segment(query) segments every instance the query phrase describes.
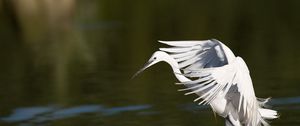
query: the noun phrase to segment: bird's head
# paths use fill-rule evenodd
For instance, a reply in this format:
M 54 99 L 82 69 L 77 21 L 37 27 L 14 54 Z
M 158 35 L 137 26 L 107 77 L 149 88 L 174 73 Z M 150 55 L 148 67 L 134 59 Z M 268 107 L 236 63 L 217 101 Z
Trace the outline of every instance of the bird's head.
M 148 61 L 144 66 L 145 67 L 142 67 L 139 71 L 134 74 L 132 78 L 133 78 L 138 75 L 138 74 L 142 72 L 146 69 L 155 64 L 161 61 L 165 61 L 169 55 L 165 52 L 161 51 L 157 51 L 153 53 L 153 54 Z

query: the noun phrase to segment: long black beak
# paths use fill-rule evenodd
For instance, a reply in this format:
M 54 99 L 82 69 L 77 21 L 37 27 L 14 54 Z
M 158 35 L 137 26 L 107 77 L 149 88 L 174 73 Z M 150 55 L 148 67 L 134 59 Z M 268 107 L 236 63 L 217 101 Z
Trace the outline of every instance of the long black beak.
M 135 78 L 135 77 L 149 67 L 153 61 L 148 61 L 144 66 L 131 77 L 131 79 Z

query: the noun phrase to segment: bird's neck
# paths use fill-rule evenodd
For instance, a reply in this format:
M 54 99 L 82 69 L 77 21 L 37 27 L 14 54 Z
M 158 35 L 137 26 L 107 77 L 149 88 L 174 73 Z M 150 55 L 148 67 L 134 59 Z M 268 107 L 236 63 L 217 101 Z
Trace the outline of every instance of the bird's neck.
M 180 82 L 184 82 L 191 81 L 191 80 L 185 77 L 180 70 L 179 67 L 178 63 L 175 61 L 175 59 L 168 55 L 165 59 L 164 61 L 166 62 L 171 66 L 174 73 L 176 77 Z

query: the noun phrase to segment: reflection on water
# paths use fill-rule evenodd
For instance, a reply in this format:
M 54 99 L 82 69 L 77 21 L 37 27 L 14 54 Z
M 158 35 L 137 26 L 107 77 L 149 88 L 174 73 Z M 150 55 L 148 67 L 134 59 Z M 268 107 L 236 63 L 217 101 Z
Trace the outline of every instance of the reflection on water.
M 109 116 L 122 113 L 123 112 L 138 111 L 147 109 L 151 107 L 152 106 L 146 105 L 125 106 L 121 107 L 114 107 L 110 108 L 104 107 L 100 105 L 84 105 L 75 107 L 67 108 L 60 107 L 56 105 L 55 106 L 37 107 L 19 108 L 15 109 L 13 113 L 10 115 L 6 117 L 1 118 L 2 121 L 9 122 L 28 122 L 28 121 L 32 123 L 42 123 L 53 120 L 57 120 L 67 118 L 75 117 L 80 115 L 83 114 L 95 113 L 96 114 L 98 113 L 104 116 Z
M 59 120 L 69 118 L 77 118 L 83 115 L 90 114 L 94 116 L 111 116 L 122 115 L 122 113 L 129 112 L 133 113 L 138 116 L 139 115 L 147 116 L 152 115 L 159 115 L 160 113 L 154 110 L 156 106 L 148 105 L 135 105 L 116 107 L 106 107 L 102 105 L 84 105 L 72 107 L 62 107 L 58 105 L 52 105 L 48 106 L 30 107 L 22 108 L 18 108 L 13 111 L 13 113 L 6 117 L 1 117 L 0 120 L 9 123 L 16 123 L 22 125 L 26 124 L 27 125 L 32 125 L 40 123 L 45 124 L 50 121 Z M 288 109 L 289 110 L 296 110 L 300 109 L 300 97 L 292 97 L 288 98 L 283 98 L 271 99 L 270 104 L 280 110 Z M 200 106 L 195 104 L 189 103 L 191 104 L 187 104 L 179 105 L 178 108 L 184 111 L 194 112 L 195 111 L 202 111 L 210 108 L 207 106 Z M 293 105 L 298 107 L 291 108 L 287 106 Z
M 282 98 L 272 99 L 271 102 L 272 105 L 278 105 L 276 106 L 282 105 L 297 104 L 299 104 L 300 102 L 300 97 L 292 97 L 288 98 Z
M 182 126 L 204 124 L 208 126 L 224 125 L 223 119 L 219 117 L 215 118 L 208 106 L 198 106 L 194 103 L 189 103 L 195 96 L 185 96 L 175 90 L 182 87 L 172 84 L 176 81 L 168 65 L 161 63 L 152 67 L 137 78 L 130 80 L 131 76 L 140 68 L 151 54 L 161 46 L 156 40 L 191 40 L 216 38 L 226 44 L 239 56 L 243 57 L 250 69 L 256 94 L 259 98 L 273 97 L 269 104 L 282 115 L 280 119 L 274 120 L 271 124 L 276 126 L 289 125 L 300 125 L 299 97 L 300 81 L 300 56 L 299 49 L 300 14 L 300 1 L 263 1 L 259 0 L 249 1 L 238 1 L 234 0 L 224 1 L 204 1 L 200 0 L 172 1 L 165 0 L 157 1 L 150 0 L 138 1 L 110 0 L 63 0 L 59 1 L 47 0 L 25 0 L 21 1 L 1 0 L 0 5 L 0 120 L 0 125 L 16 126 L 47 125 L 63 126 L 74 125 L 133 126 L 171 126 L 178 125 Z

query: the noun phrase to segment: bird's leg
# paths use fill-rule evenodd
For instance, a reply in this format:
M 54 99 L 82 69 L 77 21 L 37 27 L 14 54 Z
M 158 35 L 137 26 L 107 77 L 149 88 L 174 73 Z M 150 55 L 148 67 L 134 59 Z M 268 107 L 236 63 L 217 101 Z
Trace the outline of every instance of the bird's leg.
M 233 112 L 234 115 L 231 114 L 233 113 L 229 113 L 228 116 L 227 116 L 225 121 L 226 125 L 227 126 L 241 126 L 241 124 L 238 118 L 237 113 L 234 114 Z
M 231 102 L 228 102 L 226 107 L 227 113 L 227 117 L 226 115 L 225 122 L 226 126 L 241 126 L 241 122 L 239 121 L 239 117 L 238 113 L 235 108 Z
M 225 120 L 225 126 L 234 126 L 230 120 L 229 117 L 226 117 Z

